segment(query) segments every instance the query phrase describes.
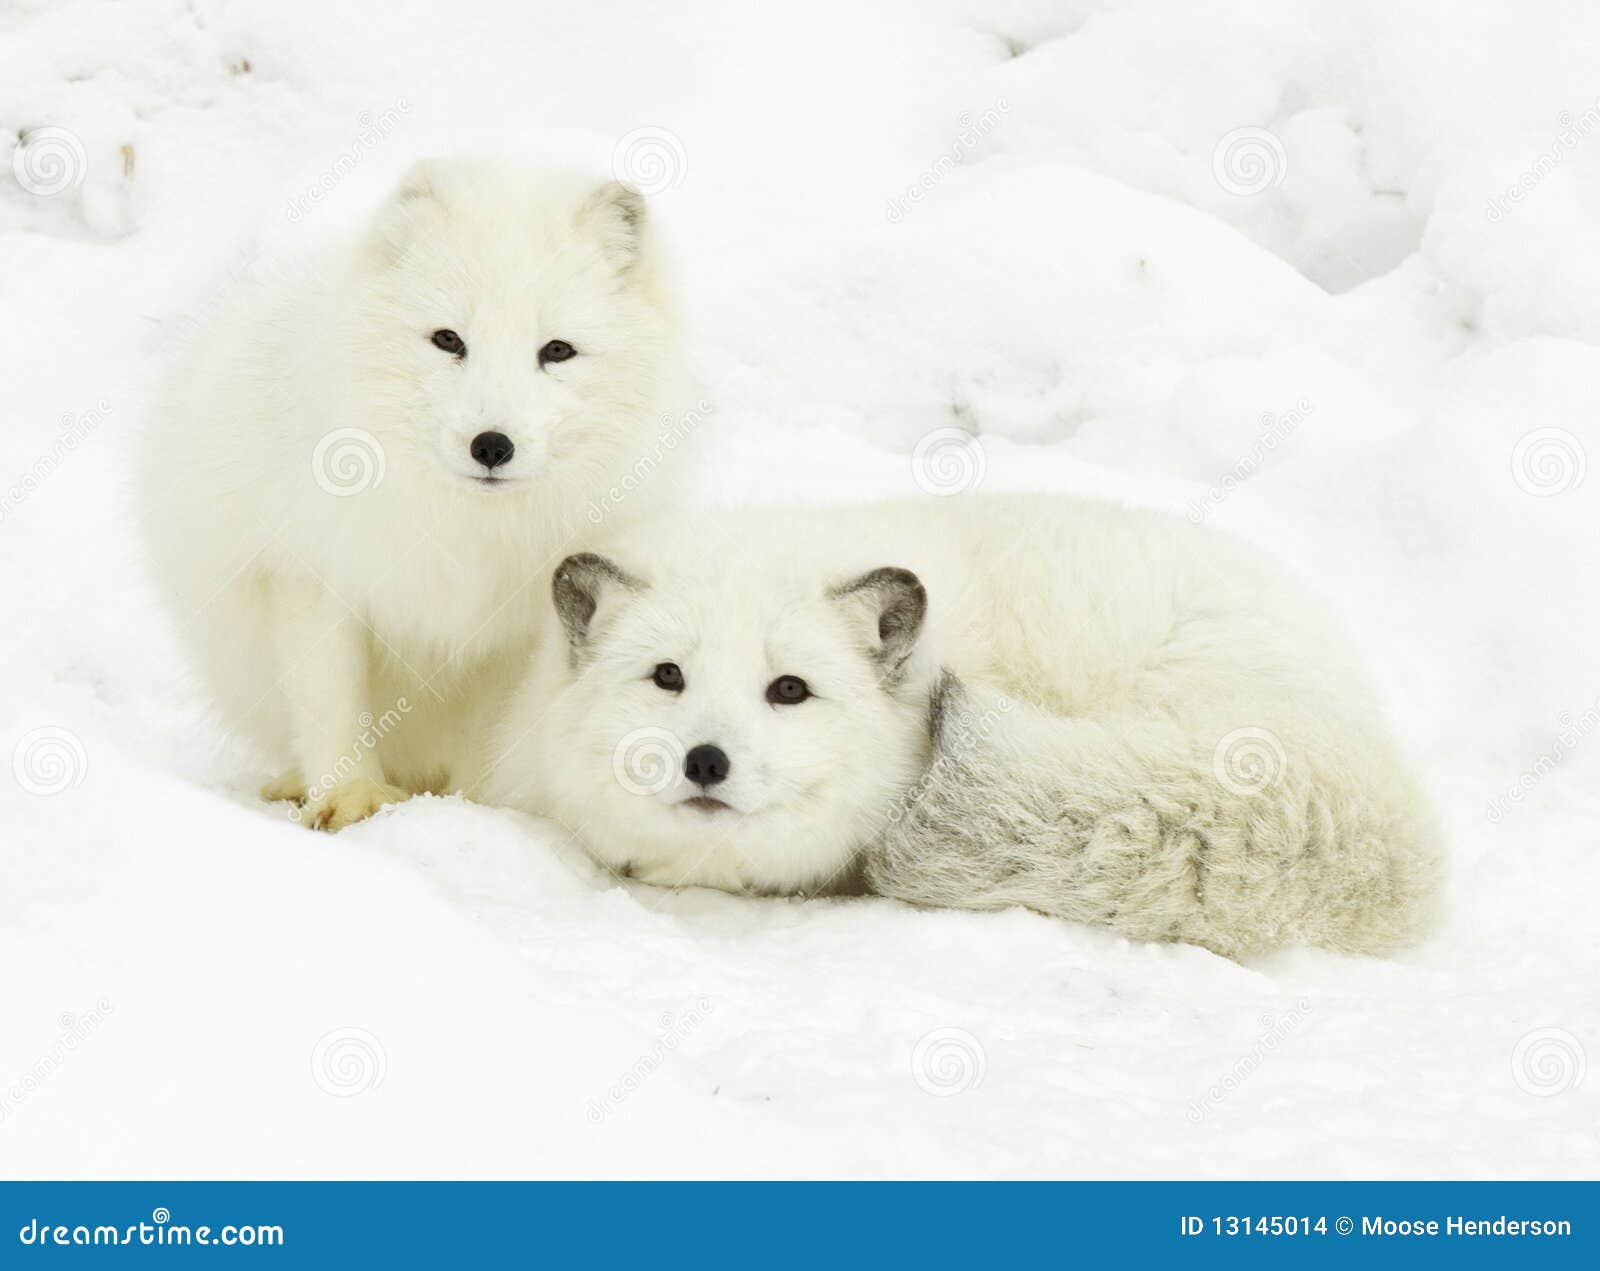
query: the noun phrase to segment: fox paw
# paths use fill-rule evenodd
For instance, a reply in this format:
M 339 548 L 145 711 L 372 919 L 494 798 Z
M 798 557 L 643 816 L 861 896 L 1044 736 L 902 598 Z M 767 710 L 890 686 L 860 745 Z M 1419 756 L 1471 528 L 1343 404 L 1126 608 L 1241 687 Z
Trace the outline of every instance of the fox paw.
M 371 816 L 385 806 L 403 801 L 410 797 L 407 791 L 398 787 L 364 778 L 357 778 L 342 783 L 311 801 L 304 813 L 304 822 L 313 828 L 335 832 Z
M 305 783 L 298 769 L 291 769 L 273 780 L 267 782 L 261 787 L 260 796 L 266 802 L 288 801 L 297 804 L 303 804 L 306 799 Z

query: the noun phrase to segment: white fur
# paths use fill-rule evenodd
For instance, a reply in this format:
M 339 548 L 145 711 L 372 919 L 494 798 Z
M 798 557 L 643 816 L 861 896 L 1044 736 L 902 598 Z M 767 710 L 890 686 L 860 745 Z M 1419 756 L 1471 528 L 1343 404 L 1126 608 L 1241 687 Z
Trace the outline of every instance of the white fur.
M 861 652 L 873 636 L 876 614 L 857 599 L 830 599 L 812 561 L 767 537 L 746 540 L 734 525 L 695 518 L 679 524 L 658 523 L 621 553 L 640 573 L 641 588 L 616 583 L 602 589 L 589 643 L 571 648 L 552 638 L 535 655 L 533 672 L 510 706 L 481 791 L 490 801 L 511 803 L 559 820 L 612 869 L 667 886 L 693 883 L 733 890 L 797 891 L 825 881 L 874 830 L 882 807 L 917 774 L 923 725 L 911 695 L 898 703 L 879 688 L 880 668 Z M 732 771 L 716 793 L 731 809 L 708 815 L 685 803 L 699 792 L 683 776 L 685 754 L 699 743 L 719 744 L 732 759 Z M 764 696 L 768 684 L 785 673 L 802 673 L 817 696 L 797 707 L 775 707 Z M 656 687 L 650 673 L 662 661 L 681 667 L 686 687 L 676 695 Z
M 141 514 L 151 554 L 228 726 L 252 738 L 283 772 L 272 796 L 309 795 L 312 822 L 337 828 L 406 793 L 451 788 L 461 779 L 467 739 L 482 727 L 545 623 L 549 571 L 580 537 L 593 537 L 592 508 L 647 450 L 677 392 L 677 339 L 661 264 L 636 194 L 592 178 L 437 159 L 417 165 L 360 236 L 243 287 L 184 356 L 151 413 L 139 477 Z M 516 452 L 487 488 L 467 446 L 481 430 L 510 436 Z M 663 473 L 616 508 L 622 518 L 643 511 L 672 484 Z M 552 338 L 571 342 L 579 356 L 541 369 L 537 351 Z M 431 333 L 445 327 L 465 338 L 468 355 L 457 360 L 432 344 Z
M 501 730 L 490 794 L 563 821 L 602 861 L 655 882 L 785 892 L 834 885 L 861 864 L 873 889 L 919 903 L 973 907 L 1023 906 L 1112 926 L 1137 938 L 1190 940 L 1231 955 L 1298 940 L 1379 952 L 1413 939 L 1425 924 L 1439 878 L 1439 850 L 1431 811 L 1331 621 L 1257 555 L 1227 537 L 1169 518 L 1064 498 L 987 496 L 818 511 L 721 513 L 640 528 L 607 553 L 643 587 L 604 587 L 588 644 L 570 650 L 548 641 Z M 875 615 L 830 594 L 844 581 L 884 564 L 912 569 L 927 587 L 930 613 L 908 662 L 887 679 L 875 657 Z M 628 737 L 672 736 L 677 751 L 714 741 L 732 757 L 727 812 L 703 813 L 677 806 L 692 790 L 677 770 L 651 793 L 619 779 Z M 769 706 L 763 686 L 780 673 L 808 679 L 818 696 L 797 706 Z M 686 690 L 668 695 L 647 678 L 658 661 L 682 665 Z

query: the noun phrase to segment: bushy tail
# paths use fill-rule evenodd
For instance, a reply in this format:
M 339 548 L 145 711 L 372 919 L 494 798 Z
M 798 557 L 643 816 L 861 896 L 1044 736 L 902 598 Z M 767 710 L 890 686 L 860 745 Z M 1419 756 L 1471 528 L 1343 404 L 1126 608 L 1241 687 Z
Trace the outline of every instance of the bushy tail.
M 947 673 L 930 700 L 931 765 L 922 782 L 907 795 L 865 863 L 869 885 L 880 894 L 927 905 L 982 909 L 1019 905 L 1068 919 L 1110 926 L 1133 938 L 1191 942 L 1231 957 L 1293 943 L 1313 943 L 1349 952 L 1385 953 L 1415 941 L 1430 921 L 1442 874 L 1438 831 L 1426 799 L 1375 722 L 1369 733 L 1321 715 L 1297 719 L 1284 707 L 1264 722 L 1243 722 L 1222 711 L 1216 727 L 1154 715 L 1077 718 L 1056 715 L 959 682 Z

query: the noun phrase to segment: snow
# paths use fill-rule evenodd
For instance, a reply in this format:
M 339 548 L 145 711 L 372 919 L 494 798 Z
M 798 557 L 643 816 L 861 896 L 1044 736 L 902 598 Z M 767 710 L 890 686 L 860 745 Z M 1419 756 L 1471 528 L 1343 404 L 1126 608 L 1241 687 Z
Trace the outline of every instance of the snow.
M 1600 610 L 1600 274 L 1600 17 L 1588 3 L 1009 3 L 489 5 L 22 0 L 0 19 L 0 138 L 29 138 L 0 174 L 0 562 L 6 606 L 0 686 L 0 938 L 0 1172 L 9 1177 L 572 1176 L 1594 1177 L 1600 1164 L 1600 923 L 1600 673 L 1593 636 Z M 676 246 L 706 414 L 702 486 L 711 497 L 846 499 L 916 492 L 937 429 L 979 434 L 952 454 L 985 489 L 1048 488 L 1160 506 L 1257 540 L 1336 602 L 1446 814 L 1454 864 L 1448 922 L 1426 945 L 1390 962 L 1291 950 L 1243 967 L 1185 946 L 1143 946 L 1034 915 L 921 912 L 880 901 L 769 901 L 618 885 L 536 820 L 451 799 L 420 799 L 329 839 L 254 799 L 260 772 L 208 722 L 152 593 L 124 499 L 129 455 L 153 377 L 229 276 L 275 245 L 328 230 L 417 153 L 464 149 L 531 155 L 562 146 L 611 156 L 649 189 Z

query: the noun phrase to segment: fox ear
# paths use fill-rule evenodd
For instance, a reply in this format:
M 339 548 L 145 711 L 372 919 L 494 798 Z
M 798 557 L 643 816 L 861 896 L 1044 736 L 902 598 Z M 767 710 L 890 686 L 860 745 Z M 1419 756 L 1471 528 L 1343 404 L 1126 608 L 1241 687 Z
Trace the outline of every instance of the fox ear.
M 574 653 L 591 643 L 596 615 L 610 593 L 643 590 L 644 584 L 608 559 L 593 553 L 581 553 L 566 557 L 555 570 L 552 581 L 552 594 L 556 610 Z
M 883 666 L 886 678 L 897 677 L 914 649 L 927 611 L 926 590 L 914 573 L 903 568 L 883 566 L 834 588 L 829 595 L 842 602 L 867 629 L 869 653 Z
M 610 181 L 595 189 L 579 207 L 574 221 L 579 229 L 595 238 L 621 271 L 627 271 L 643 253 L 648 217 L 648 211 L 644 196 L 637 190 L 620 182 Z
M 401 257 L 420 230 L 444 220 L 448 209 L 448 191 L 451 185 L 452 165 L 448 160 L 433 158 L 418 161 L 409 168 L 399 184 L 376 214 L 368 241 L 370 257 L 381 267 L 392 265 Z
M 391 197 L 392 202 L 404 204 L 424 200 L 432 200 L 443 203 L 448 181 L 450 165 L 448 160 L 436 158 L 418 160 L 409 168 Z

